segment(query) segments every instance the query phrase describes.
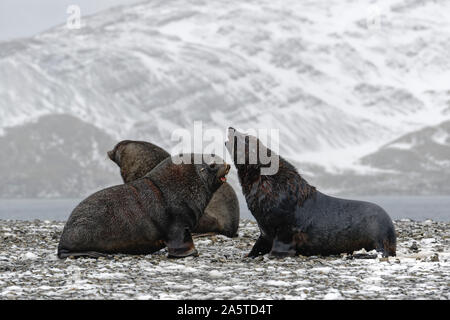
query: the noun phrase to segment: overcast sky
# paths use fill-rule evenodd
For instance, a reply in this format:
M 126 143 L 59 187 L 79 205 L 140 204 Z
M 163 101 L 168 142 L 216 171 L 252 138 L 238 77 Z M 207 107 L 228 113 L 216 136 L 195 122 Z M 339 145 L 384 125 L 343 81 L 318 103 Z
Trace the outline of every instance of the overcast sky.
M 0 41 L 13 39 L 19 37 L 27 37 L 48 29 L 56 25 L 66 22 L 68 16 L 67 9 L 70 5 L 76 5 L 80 6 L 82 15 L 87 14 L 91 14 L 116 5 L 139 2 L 144 0 L 0 0 Z

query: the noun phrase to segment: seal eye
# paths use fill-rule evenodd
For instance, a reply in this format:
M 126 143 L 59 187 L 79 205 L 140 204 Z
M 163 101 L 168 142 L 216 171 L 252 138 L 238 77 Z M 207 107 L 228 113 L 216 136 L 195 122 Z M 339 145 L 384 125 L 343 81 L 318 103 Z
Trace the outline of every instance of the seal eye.
M 208 166 L 210 166 L 210 168 L 214 169 L 216 167 L 216 163 L 214 162 Z

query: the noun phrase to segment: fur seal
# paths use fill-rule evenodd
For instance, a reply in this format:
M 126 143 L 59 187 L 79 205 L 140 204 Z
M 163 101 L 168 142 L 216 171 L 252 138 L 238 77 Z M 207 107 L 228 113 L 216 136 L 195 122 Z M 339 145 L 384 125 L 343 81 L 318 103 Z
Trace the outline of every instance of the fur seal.
M 121 175 L 125 183 L 133 181 L 142 177 L 149 172 L 165 159 L 171 155 L 159 146 L 143 141 L 137 141 L 125 140 L 118 143 L 112 150 L 108 152 L 108 157 L 119 166 Z M 212 232 L 224 235 L 228 237 L 235 237 L 239 226 L 240 212 L 238 198 L 233 188 L 228 183 L 224 183 L 214 194 L 196 228 L 193 233 L 207 233 Z
M 120 173 L 125 184 L 143 177 L 164 160 L 170 157 L 170 154 L 160 147 L 151 143 L 142 141 L 137 141 L 125 140 L 116 144 L 113 150 L 107 152 L 109 158 L 120 167 Z
M 352 253 L 363 248 L 367 250 L 375 249 L 385 256 L 396 256 L 396 234 L 392 221 L 386 212 L 380 207 L 373 203 L 336 198 L 324 194 L 318 191 L 299 175 L 297 171 L 290 163 L 267 148 L 255 137 L 238 132 L 233 128 L 229 128 L 228 140 L 225 144 L 232 157 L 238 172 L 239 181 L 249 209 L 259 225 L 261 234 L 248 256 L 254 257 L 268 253 L 272 256 L 292 256 L 298 254 L 307 256 L 316 255 L 335 255 L 343 253 Z M 270 157 L 277 156 L 279 161 L 279 171 L 273 175 L 262 175 L 260 170 L 264 167 L 259 158 L 262 153 Z M 256 159 L 252 164 L 250 159 Z
M 97 257 L 115 253 L 136 254 L 147 254 L 155 252 L 167 246 L 170 257 L 184 257 L 197 254 L 190 232 L 195 228 L 207 205 L 215 192 L 226 179 L 230 166 L 217 158 L 210 164 L 175 164 L 174 158 L 168 158 L 142 178 L 129 183 L 108 188 L 95 193 L 84 200 L 73 210 L 63 230 L 58 247 L 58 258 L 65 258 L 71 256 L 86 256 Z

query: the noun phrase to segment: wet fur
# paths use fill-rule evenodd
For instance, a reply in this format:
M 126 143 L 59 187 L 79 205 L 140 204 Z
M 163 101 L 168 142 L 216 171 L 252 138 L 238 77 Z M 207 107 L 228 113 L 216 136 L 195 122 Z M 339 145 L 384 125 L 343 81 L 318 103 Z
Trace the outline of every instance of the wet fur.
M 118 143 L 108 155 L 120 168 L 121 175 L 125 183 L 141 178 L 154 169 L 157 165 L 170 156 L 170 154 L 160 147 L 148 142 L 140 141 L 125 140 Z M 204 214 L 200 219 L 199 224 L 193 232 L 198 233 L 202 233 L 215 232 L 230 237 L 235 237 L 239 226 L 240 212 L 239 204 L 237 196 L 233 188 L 228 183 L 224 183 L 217 191 L 206 208 Z
M 108 153 L 110 159 L 116 163 L 120 167 L 120 171 L 123 181 L 127 183 L 141 178 L 151 171 L 158 164 L 169 157 L 170 157 L 170 154 L 160 147 L 148 142 L 125 140 L 118 143 L 113 150 Z
M 368 250 L 375 249 L 382 252 L 384 256 L 394 256 L 396 252 L 396 237 L 392 220 L 382 208 L 372 203 L 337 198 L 326 195 L 318 191 L 299 175 L 296 169 L 280 156 L 278 174 L 268 176 L 260 174 L 261 165 L 236 164 L 239 180 L 248 205 L 249 209 L 257 221 L 261 231 L 260 237 L 249 254 L 250 258 L 270 252 L 273 256 L 280 256 L 300 254 L 308 256 L 313 255 L 336 255 L 342 253 L 349 253 L 364 248 Z M 248 147 L 245 153 L 248 160 Z
M 210 172 L 207 164 L 197 165 L 176 165 L 172 163 L 172 159 L 168 158 L 150 173 L 144 177 L 129 183 L 108 188 L 95 193 L 83 201 L 74 209 L 65 226 L 58 247 L 58 257 L 63 258 L 70 256 L 90 256 L 95 257 L 113 253 L 144 254 L 152 253 L 161 249 L 167 245 L 169 249 L 177 250 L 181 249 L 191 252 L 195 249 L 189 232 L 195 228 L 213 194 L 222 185 L 216 177 L 216 173 L 220 168 Z M 208 168 L 201 172 L 199 168 Z

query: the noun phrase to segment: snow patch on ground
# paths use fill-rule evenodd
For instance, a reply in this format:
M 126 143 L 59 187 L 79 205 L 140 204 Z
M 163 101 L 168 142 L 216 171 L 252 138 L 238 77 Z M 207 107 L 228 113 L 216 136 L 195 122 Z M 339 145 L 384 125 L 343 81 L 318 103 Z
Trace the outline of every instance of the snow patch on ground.
M 319 299 L 450 299 L 449 285 L 450 273 L 450 223 L 432 221 L 418 222 L 405 219 L 394 222 L 398 236 L 396 257 L 383 258 L 376 254 L 369 259 L 360 259 L 344 254 L 339 256 L 325 257 L 318 256 L 271 259 L 267 255 L 253 259 L 245 258 L 245 254 L 249 252 L 258 236 L 258 228 L 254 221 L 242 220 L 238 237 L 231 239 L 221 236 L 193 236 L 200 257 L 173 260 L 168 258 L 166 249 L 151 255 L 139 256 L 119 255 L 106 259 L 54 259 L 63 223 L 53 222 L 1 221 L 0 241 L 0 299 Z M 353 254 L 374 255 L 361 249 Z

